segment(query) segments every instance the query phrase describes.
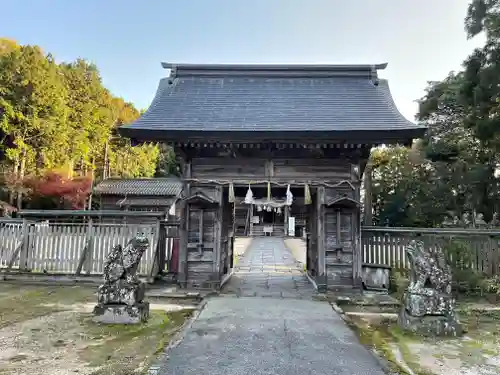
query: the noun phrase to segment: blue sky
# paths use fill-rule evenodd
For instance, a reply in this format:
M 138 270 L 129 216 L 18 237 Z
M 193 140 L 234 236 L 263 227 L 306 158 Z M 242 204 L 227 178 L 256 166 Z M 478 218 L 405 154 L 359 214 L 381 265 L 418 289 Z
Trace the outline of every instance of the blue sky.
M 37 44 L 61 61 L 83 57 L 97 64 L 100 70 L 105 84 L 114 94 L 134 103 L 140 108 L 146 108 L 155 94 L 158 82 L 167 72 L 160 67 L 160 61 L 202 63 L 373 63 L 389 62 L 388 68 L 379 75 L 389 79 L 392 92 L 399 109 L 408 119 L 413 119 L 417 108 L 414 100 L 422 96 L 427 81 L 441 79 L 451 70 L 459 69 L 462 61 L 482 40 L 467 41 L 463 26 L 463 21 L 469 0 L 225 0 L 140 1 L 122 0 L 0 0 L 2 12 L 0 35 L 14 39 L 23 44 Z

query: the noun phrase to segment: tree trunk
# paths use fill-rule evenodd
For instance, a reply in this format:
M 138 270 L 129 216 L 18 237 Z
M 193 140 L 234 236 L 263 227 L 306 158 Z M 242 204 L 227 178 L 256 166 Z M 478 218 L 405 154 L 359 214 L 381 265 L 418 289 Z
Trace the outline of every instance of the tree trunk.
M 13 166 L 13 176 L 14 182 L 18 183 L 17 182 L 18 178 L 19 162 L 19 159 L 16 159 Z M 14 204 L 16 196 L 16 187 L 13 187 L 9 192 L 9 204 L 12 206 L 14 206 Z
M 26 165 L 26 154 L 25 150 L 23 150 L 21 156 L 21 158 L 19 170 L 19 178 L 18 180 L 20 184 L 22 184 L 24 177 Z M 22 209 L 22 205 L 23 195 L 22 186 L 18 187 L 17 196 L 17 209 L 20 210 Z
M 105 145 L 104 160 L 104 165 L 103 176 L 103 180 L 106 180 L 109 176 L 110 169 L 109 167 L 108 152 L 109 145 L 107 140 Z
M 92 208 L 92 204 L 93 192 L 95 175 L 93 166 L 95 161 L 94 157 L 92 157 L 92 165 L 90 170 L 91 180 L 91 189 L 88 200 L 88 210 L 91 210 Z
M 73 172 L 74 164 L 73 160 L 70 160 L 69 165 L 68 172 L 68 176 L 67 174 L 68 179 L 71 179 L 73 176 Z

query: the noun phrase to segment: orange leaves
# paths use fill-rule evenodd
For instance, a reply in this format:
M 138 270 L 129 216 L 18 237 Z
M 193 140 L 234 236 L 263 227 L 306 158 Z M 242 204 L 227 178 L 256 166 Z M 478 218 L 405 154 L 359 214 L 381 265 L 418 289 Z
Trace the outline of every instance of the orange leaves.
M 47 197 L 57 199 L 64 206 L 70 205 L 72 209 L 83 209 L 92 188 L 92 179 L 88 177 L 82 177 L 68 178 L 56 172 L 47 172 L 46 174 L 40 177 L 29 178 L 25 180 L 25 186 L 31 189 L 34 196 Z

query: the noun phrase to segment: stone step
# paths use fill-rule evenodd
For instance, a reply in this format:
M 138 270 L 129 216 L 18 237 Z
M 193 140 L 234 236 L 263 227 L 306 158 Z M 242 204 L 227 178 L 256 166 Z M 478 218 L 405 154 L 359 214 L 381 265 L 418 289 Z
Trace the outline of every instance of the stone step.
M 200 304 L 203 300 L 205 298 L 216 293 L 212 291 L 194 290 L 178 288 L 177 286 L 173 286 L 169 287 L 150 287 L 146 292 L 146 298 L 152 303 L 173 303 L 183 305 L 196 305 Z

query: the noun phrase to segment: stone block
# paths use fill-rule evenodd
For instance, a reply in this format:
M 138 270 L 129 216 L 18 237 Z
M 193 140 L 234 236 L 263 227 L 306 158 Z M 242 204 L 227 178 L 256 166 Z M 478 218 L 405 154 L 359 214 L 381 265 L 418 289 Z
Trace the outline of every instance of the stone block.
M 365 289 L 366 288 L 388 289 L 390 282 L 390 267 L 383 265 L 372 265 L 368 264 L 362 266 L 362 278 Z
M 327 279 L 326 275 L 318 275 L 315 277 L 315 281 L 317 286 L 317 291 L 320 293 L 326 293 L 327 291 Z
M 98 304 L 94 309 L 94 314 L 93 321 L 98 323 L 109 324 L 138 324 L 144 322 L 146 322 L 149 317 L 149 302 L 143 302 L 131 306 L 120 304 L 112 304 L 104 305 Z
M 454 300 L 452 296 L 447 294 L 432 293 L 434 290 L 429 290 L 430 293 L 425 293 L 425 288 L 422 293 L 414 293 L 406 292 L 403 298 L 402 304 L 411 315 L 417 317 L 428 315 L 444 315 L 442 316 L 453 314 L 454 310 Z
M 402 329 L 424 336 L 430 337 L 443 336 L 458 337 L 463 334 L 463 330 L 462 326 L 454 314 L 444 315 L 430 315 L 416 316 L 410 315 L 403 305 L 398 317 L 398 324 Z
M 104 305 L 107 304 L 125 304 L 129 306 L 142 302 L 145 297 L 145 283 L 138 283 L 130 284 L 125 280 L 121 279 L 113 284 L 104 284 L 99 287 L 98 292 L 98 304 Z

